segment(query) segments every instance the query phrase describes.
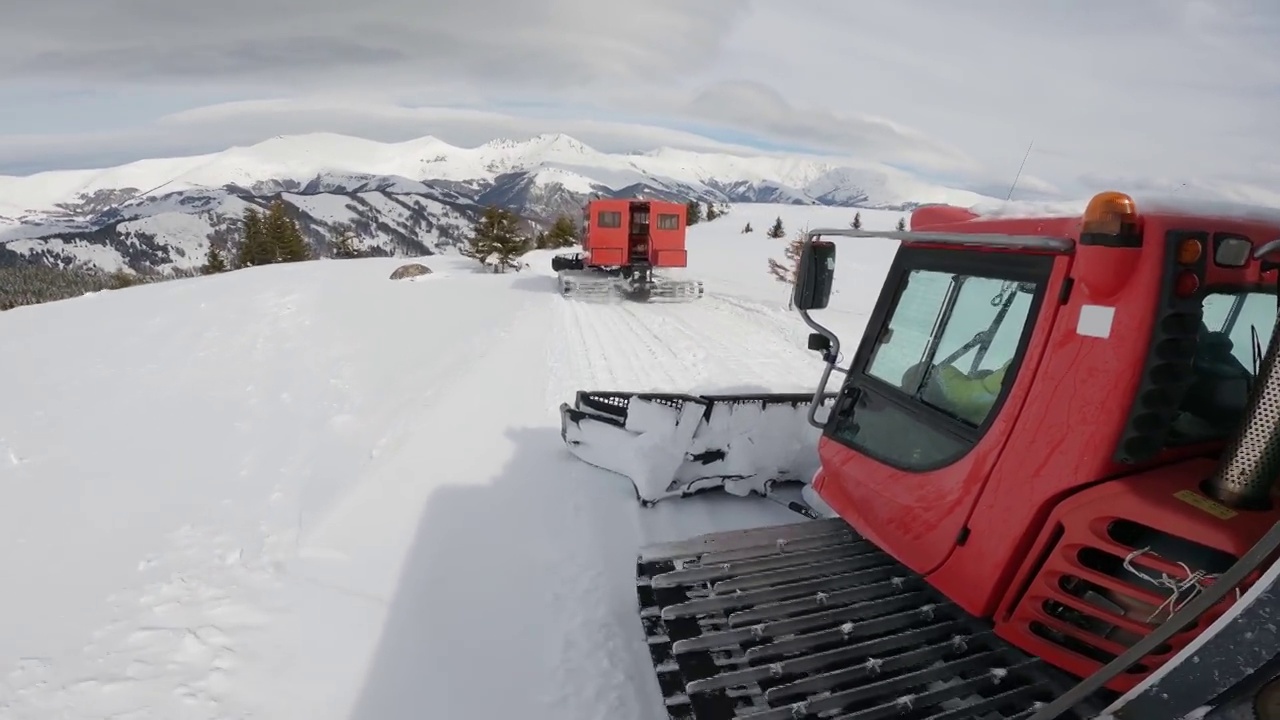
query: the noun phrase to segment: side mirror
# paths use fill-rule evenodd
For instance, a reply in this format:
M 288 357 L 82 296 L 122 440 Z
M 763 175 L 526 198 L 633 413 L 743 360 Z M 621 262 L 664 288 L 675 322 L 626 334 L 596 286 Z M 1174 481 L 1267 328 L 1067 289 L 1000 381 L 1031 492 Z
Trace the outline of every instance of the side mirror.
M 793 292 L 793 305 L 800 310 L 814 310 L 827 308 L 832 290 L 835 268 L 835 244 L 830 241 L 814 240 L 805 246 L 798 263 L 795 286 Z
M 1280 239 L 1276 239 L 1264 244 L 1253 252 L 1252 257 L 1256 260 L 1260 260 L 1260 268 L 1262 272 L 1267 272 L 1274 269 L 1280 268 L 1280 258 L 1276 258 L 1275 255 L 1280 249 Z

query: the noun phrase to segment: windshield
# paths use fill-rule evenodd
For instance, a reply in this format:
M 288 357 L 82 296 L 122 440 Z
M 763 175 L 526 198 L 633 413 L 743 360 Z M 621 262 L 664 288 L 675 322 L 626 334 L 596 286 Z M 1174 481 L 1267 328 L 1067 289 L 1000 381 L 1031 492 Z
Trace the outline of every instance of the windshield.
M 1269 343 L 1277 312 L 1277 296 L 1264 292 L 1219 292 L 1208 294 L 1203 305 L 1203 318 L 1194 366 L 1195 376 L 1173 425 L 1167 445 L 1180 445 L 1225 437 L 1234 431 L 1241 420 L 1263 351 Z
M 988 263 L 956 262 L 957 253 L 946 251 L 932 256 L 951 266 L 911 269 L 897 276 L 894 306 L 878 331 L 876 344 L 864 368 L 865 382 L 855 370 L 849 382 L 860 383 L 855 404 L 833 417 L 829 437 L 893 467 L 921 473 L 953 462 L 976 444 L 1012 381 L 1016 361 L 1024 349 L 1042 295 L 1038 292 L 1052 267 L 1051 256 L 1031 256 L 1010 261 L 995 274 Z

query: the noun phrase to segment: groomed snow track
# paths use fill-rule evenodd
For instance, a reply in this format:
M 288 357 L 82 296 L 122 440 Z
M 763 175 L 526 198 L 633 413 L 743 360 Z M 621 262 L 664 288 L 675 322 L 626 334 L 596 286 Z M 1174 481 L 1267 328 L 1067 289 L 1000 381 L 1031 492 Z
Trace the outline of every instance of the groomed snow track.
M 1075 683 L 1072 679 L 997 639 L 992 632 L 929 588 L 922 579 L 865 540 L 838 518 L 709 535 L 643 548 L 637 564 L 637 590 L 645 635 L 669 717 L 675 720 L 796 720 L 803 717 L 853 720 L 1023 720 Z M 1100 708 L 1082 708 L 1060 720 L 1082 720 L 1096 716 Z

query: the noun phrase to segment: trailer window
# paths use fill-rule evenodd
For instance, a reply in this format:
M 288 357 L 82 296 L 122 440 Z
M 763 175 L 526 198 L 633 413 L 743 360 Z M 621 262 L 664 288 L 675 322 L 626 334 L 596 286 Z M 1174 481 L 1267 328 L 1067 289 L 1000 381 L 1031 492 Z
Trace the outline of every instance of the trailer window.
M 679 216 L 675 214 L 667 214 L 663 213 L 658 215 L 657 228 L 663 230 L 675 230 L 679 229 Z
M 1042 294 L 1034 272 L 1013 273 L 1005 277 L 987 277 L 979 271 L 957 272 L 948 270 L 912 269 L 903 273 L 896 300 L 865 363 L 864 375 L 879 382 L 849 380 L 862 386 L 853 411 L 840 414 L 831 424 L 832 437 L 870 456 L 902 469 L 921 471 L 955 461 L 973 445 L 1005 395 L 1025 343 Z M 1047 264 L 1036 269 L 1049 271 Z
M 1242 418 L 1263 352 L 1269 344 L 1277 313 L 1276 295 L 1260 292 L 1216 292 L 1206 296 L 1193 366 L 1194 376 L 1173 423 L 1167 445 L 1174 446 L 1220 439 L 1235 431 Z
M 601 228 L 620 228 L 622 225 L 622 216 L 621 212 L 615 211 L 600 211 L 597 216 L 597 226 Z

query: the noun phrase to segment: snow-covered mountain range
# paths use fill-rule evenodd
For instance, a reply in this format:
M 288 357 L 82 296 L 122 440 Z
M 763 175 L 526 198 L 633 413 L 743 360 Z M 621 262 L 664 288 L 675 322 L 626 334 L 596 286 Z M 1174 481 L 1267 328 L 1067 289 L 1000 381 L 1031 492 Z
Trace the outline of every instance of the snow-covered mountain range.
M 666 148 L 631 154 L 605 154 L 563 134 L 541 135 L 522 141 L 499 139 L 474 148 L 459 148 L 432 137 L 390 144 L 342 135 L 321 133 L 278 137 L 253 145 L 200 156 L 143 160 L 108 169 L 45 172 L 26 176 L 0 176 L 0 265 L 30 260 L 50 264 L 88 263 L 106 269 L 159 270 L 200 266 L 211 243 L 221 247 L 238 237 L 244 209 L 282 197 L 292 208 L 309 241 L 322 253 L 342 234 L 354 234 L 357 244 L 384 255 L 437 253 L 462 243 L 483 206 L 498 205 L 513 210 L 534 224 L 545 224 L 561 213 L 577 214 L 589 195 L 743 203 L 762 202 L 905 210 L 919 203 L 940 202 L 969 205 L 991 199 L 974 193 L 926 183 L 902 171 L 868 163 L 860 166 L 802 157 L 729 155 Z

